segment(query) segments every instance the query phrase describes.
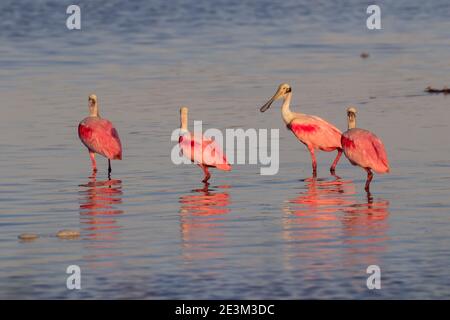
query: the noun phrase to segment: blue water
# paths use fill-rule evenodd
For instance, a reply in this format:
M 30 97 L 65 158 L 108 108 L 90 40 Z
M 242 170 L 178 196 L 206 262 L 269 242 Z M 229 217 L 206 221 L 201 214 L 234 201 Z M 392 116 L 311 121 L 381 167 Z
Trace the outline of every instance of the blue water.
M 46 299 L 99 298 L 191 299 L 246 298 L 370 298 L 450 298 L 448 264 L 450 253 L 448 112 L 449 96 L 424 94 L 425 86 L 449 86 L 450 30 L 450 3 L 446 1 L 381 1 L 382 31 L 368 31 L 366 25 L 368 1 L 91 1 L 81 1 L 82 31 L 68 31 L 65 26 L 66 9 L 73 1 L 20 1 L 4 0 L 0 2 L 0 151 L 0 298 Z M 278 104 L 262 115 L 257 109 L 273 94 L 279 82 L 289 82 L 293 89 L 293 110 L 318 115 L 345 130 L 346 124 L 345 108 L 350 104 L 358 106 L 358 125 L 376 133 L 385 143 L 392 170 L 391 175 L 375 175 L 370 196 L 363 189 L 366 174 L 343 158 L 337 168 L 338 177 L 330 176 L 327 169 L 335 154 L 318 153 L 319 177 L 312 180 L 309 153 L 283 125 Z M 201 182 L 201 172 L 196 166 L 175 166 L 170 159 L 172 130 L 179 126 L 178 112 L 180 105 L 190 106 L 190 124 L 202 119 L 204 128 L 280 128 L 280 172 L 274 176 L 260 176 L 258 165 L 235 165 L 232 172 L 214 172 L 208 189 Z M 113 162 L 112 180 L 107 180 L 105 159 L 98 158 L 99 174 L 92 178 L 88 153 L 78 139 L 76 129 L 79 121 L 87 115 L 87 95 L 94 92 L 100 97 L 100 113 L 116 125 L 124 147 L 124 160 Z M 73 264 L 80 265 L 82 290 L 72 292 L 66 288 L 66 267 Z M 374 263 L 382 268 L 381 290 L 368 290 L 366 268 Z M 80 230 L 80 239 L 63 240 L 53 236 L 61 229 Z M 41 235 L 33 242 L 21 242 L 16 236 L 29 231 Z M 360 52 L 370 52 L 369 59 L 360 59 Z

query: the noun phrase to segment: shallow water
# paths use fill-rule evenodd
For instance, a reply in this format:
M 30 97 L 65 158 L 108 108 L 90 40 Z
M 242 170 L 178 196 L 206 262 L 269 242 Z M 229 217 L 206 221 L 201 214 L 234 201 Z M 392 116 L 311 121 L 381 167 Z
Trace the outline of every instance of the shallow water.
M 382 31 L 368 31 L 365 27 L 367 2 L 342 1 L 338 7 L 324 1 L 313 2 L 285 1 L 281 5 L 270 1 L 195 1 L 137 1 L 131 4 L 121 1 L 79 1 L 82 8 L 82 32 L 70 32 L 65 29 L 65 10 L 71 1 L 5 1 L 0 2 L 0 90 L 2 114 L 0 121 L 0 298 L 11 298 L 369 298 L 450 298 L 450 281 L 447 275 L 450 252 L 448 109 L 449 96 L 424 94 L 423 89 L 429 85 L 440 87 L 448 84 L 450 6 L 447 1 L 418 2 L 384 1 L 382 7 Z M 385 143 L 392 169 L 391 175 L 375 175 L 370 196 L 363 191 L 365 173 L 342 159 L 337 169 L 338 177 L 330 176 L 327 169 L 335 154 L 318 153 L 319 179 L 311 179 L 309 153 L 283 126 L 278 103 L 262 115 L 257 109 L 273 94 L 279 82 L 289 82 L 293 89 L 293 109 L 321 116 L 343 129 L 346 125 L 345 108 L 351 103 L 359 108 L 358 125 L 376 133 Z M 178 110 L 181 105 L 190 106 L 190 124 L 202 119 L 204 128 L 280 128 L 280 172 L 274 176 L 260 176 L 258 165 L 235 165 L 232 172 L 214 172 L 208 189 L 201 182 L 201 172 L 196 166 L 175 166 L 170 160 L 172 130 L 179 125 Z M 88 154 L 76 135 L 77 124 L 87 113 L 87 95 L 93 91 L 99 96 L 101 114 L 115 123 L 124 147 L 124 161 L 113 163 L 112 180 L 106 179 L 107 162 L 99 158 L 99 173 L 91 177 Z M 78 264 L 82 271 L 82 291 L 66 290 L 67 265 Z M 366 267 L 373 264 L 381 266 L 382 290 L 366 289 Z M 60 240 L 53 235 L 61 229 L 81 230 L 80 239 Z M 23 232 L 39 233 L 40 239 L 23 243 L 16 238 Z M 370 53 L 368 60 L 358 57 L 363 50 Z

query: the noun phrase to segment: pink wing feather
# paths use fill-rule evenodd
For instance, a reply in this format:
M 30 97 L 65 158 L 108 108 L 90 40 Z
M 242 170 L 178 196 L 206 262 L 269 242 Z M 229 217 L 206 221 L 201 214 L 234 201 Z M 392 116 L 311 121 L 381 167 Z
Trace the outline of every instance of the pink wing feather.
M 342 135 L 342 146 L 345 154 L 352 164 L 371 169 L 378 173 L 388 173 L 390 169 L 389 164 L 384 146 L 381 140 L 375 135 L 369 131 L 362 129 L 356 128 L 349 130 Z
M 105 119 L 94 117 L 89 117 L 81 121 L 78 127 L 79 138 L 89 150 L 102 155 L 109 159 L 115 159 L 122 160 L 122 148 L 120 139 L 117 131 L 113 126 L 111 122 Z
M 331 124 L 321 118 L 314 116 L 305 115 L 300 118 L 296 118 L 292 120 L 288 127 L 302 143 L 324 151 L 332 151 L 342 147 L 341 144 L 341 131 Z
M 211 167 L 215 167 L 221 170 L 228 171 L 232 169 L 222 151 L 216 143 L 216 142 L 210 139 L 203 136 L 195 136 L 191 133 L 187 133 L 179 137 L 179 144 L 181 149 L 184 156 L 194 162 Z

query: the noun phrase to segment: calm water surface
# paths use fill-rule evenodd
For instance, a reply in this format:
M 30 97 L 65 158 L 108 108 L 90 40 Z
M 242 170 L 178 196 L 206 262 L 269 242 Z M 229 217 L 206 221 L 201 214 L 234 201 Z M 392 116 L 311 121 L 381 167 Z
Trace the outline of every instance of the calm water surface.
M 449 85 L 450 36 L 450 4 L 446 1 L 382 1 L 382 31 L 372 32 L 365 28 L 367 1 L 314 2 L 292 1 L 169 1 L 79 1 L 82 9 L 82 32 L 69 32 L 65 27 L 65 9 L 72 1 L 24 1 L 2 0 L 0 6 L 0 90 L 2 114 L 0 118 L 0 298 L 149 298 L 450 298 L 450 280 L 448 276 L 450 229 L 449 96 L 423 94 L 424 87 Z M 344 130 L 346 126 L 345 108 L 352 103 L 359 108 L 358 125 L 371 130 L 384 140 L 392 167 L 391 175 L 374 177 L 371 196 L 362 191 L 366 175 L 343 158 L 337 169 L 338 177 L 330 176 L 327 169 L 335 154 L 319 153 L 319 178 L 311 179 L 309 153 L 283 125 L 278 103 L 263 115 L 258 110 L 281 82 L 289 82 L 293 88 L 293 109 L 324 117 Z M 179 125 L 178 112 L 180 105 L 190 106 L 190 121 L 202 119 L 204 128 L 280 128 L 280 172 L 274 176 L 260 176 L 258 165 L 236 165 L 231 173 L 215 172 L 209 188 L 200 183 L 201 171 L 195 166 L 174 166 L 170 160 L 172 130 Z M 99 174 L 91 176 L 88 154 L 75 133 L 79 121 L 87 115 L 87 95 L 93 91 L 99 96 L 101 114 L 115 123 L 124 145 L 124 161 L 114 162 L 112 180 L 106 179 L 107 162 L 99 158 Z M 68 291 L 65 286 L 67 265 L 78 264 L 82 271 L 82 291 Z M 374 263 L 382 267 L 382 290 L 371 291 L 366 288 L 366 267 Z M 78 240 L 62 240 L 53 236 L 60 229 L 77 229 L 82 233 Z M 23 232 L 36 232 L 42 237 L 27 244 L 16 239 Z M 368 59 L 358 57 L 363 50 L 371 53 Z

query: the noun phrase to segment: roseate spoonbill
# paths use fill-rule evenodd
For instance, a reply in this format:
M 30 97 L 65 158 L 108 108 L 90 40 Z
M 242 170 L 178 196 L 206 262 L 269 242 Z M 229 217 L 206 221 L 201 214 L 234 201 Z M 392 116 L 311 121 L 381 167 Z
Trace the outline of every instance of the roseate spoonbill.
M 342 145 L 345 155 L 353 165 L 358 165 L 367 171 L 367 180 L 365 186 L 366 192 L 369 192 L 369 188 L 373 175 L 372 170 L 380 174 L 389 172 L 390 170 L 386 152 L 382 141 L 375 135 L 369 131 L 362 129 L 356 128 L 356 108 L 352 107 L 347 109 L 348 125 L 348 130 L 342 134 Z
M 97 169 L 95 157 L 95 153 L 102 155 L 108 159 L 108 175 L 111 175 L 111 160 L 122 160 L 122 148 L 119 136 L 117 131 L 114 127 L 111 122 L 100 117 L 98 109 L 98 100 L 96 95 L 92 94 L 88 98 L 89 115 L 79 123 L 78 132 L 79 137 L 83 144 L 88 148 L 90 157 L 91 159 L 93 172 L 97 172 Z
M 288 129 L 292 131 L 299 141 L 306 145 L 311 155 L 312 160 L 313 176 L 317 176 L 317 164 L 314 150 L 317 149 L 328 152 L 337 150 L 338 152 L 336 157 L 330 168 L 330 172 L 334 175 L 336 166 L 342 154 L 341 139 L 341 131 L 333 125 L 322 119 L 316 116 L 299 113 L 295 113 L 290 110 L 290 105 L 292 94 L 292 90 L 289 84 L 283 83 L 278 88 L 274 96 L 265 104 L 260 109 L 261 112 L 265 112 L 275 100 L 282 98 L 284 100 L 282 106 L 282 117 Z
M 180 118 L 181 122 L 179 144 L 183 156 L 196 163 L 204 171 L 204 178 L 202 182 L 207 183 L 211 176 L 208 169 L 214 167 L 220 170 L 226 171 L 230 171 L 231 167 L 222 151 L 213 140 L 202 135 L 196 135 L 196 136 L 188 131 L 188 108 L 183 106 L 180 110 Z

